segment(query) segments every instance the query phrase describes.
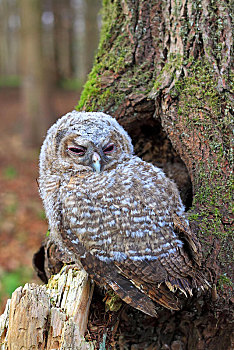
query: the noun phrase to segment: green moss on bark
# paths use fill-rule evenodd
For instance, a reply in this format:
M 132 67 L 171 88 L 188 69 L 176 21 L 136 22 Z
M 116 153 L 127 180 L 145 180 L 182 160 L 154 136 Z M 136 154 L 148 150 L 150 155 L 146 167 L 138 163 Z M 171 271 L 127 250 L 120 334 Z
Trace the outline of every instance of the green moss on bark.
M 135 56 L 137 38 L 135 36 L 139 35 L 135 29 L 137 13 L 130 8 L 123 10 L 122 6 L 119 0 L 112 1 L 104 0 L 103 8 L 105 12 L 103 14 L 103 24 L 100 41 L 93 68 L 84 87 L 80 100 L 76 108 L 77 110 L 96 111 L 94 110 L 114 112 L 127 101 L 129 95 L 145 95 L 146 99 L 153 86 L 153 61 L 145 59 L 143 62 L 135 62 Z M 144 35 L 144 28 L 142 28 L 141 34 Z
M 183 120 L 185 130 L 187 130 L 187 135 L 181 137 L 191 137 L 195 131 L 195 136 L 200 143 L 200 154 L 198 154 L 198 160 L 194 165 L 194 188 L 195 190 L 193 204 L 191 211 L 190 221 L 199 222 L 199 233 L 200 239 L 203 244 L 210 244 L 208 238 L 210 235 L 214 235 L 221 240 L 222 244 L 219 256 L 221 261 L 227 263 L 233 261 L 233 254 L 230 249 L 232 236 L 231 219 L 230 220 L 233 188 L 233 183 L 231 179 L 231 165 L 233 161 L 230 149 L 230 132 L 232 121 L 230 113 L 230 105 L 227 93 L 220 93 L 217 88 L 217 79 L 212 66 L 206 60 L 194 63 L 189 70 L 188 76 L 181 79 L 175 84 L 175 92 L 179 96 L 178 111 L 180 121 Z
M 78 111 L 84 109 L 88 111 L 103 110 L 104 106 L 108 105 L 108 101 L 111 99 L 114 104 L 117 100 L 120 104 L 122 95 L 116 92 L 117 96 L 113 95 L 115 84 L 111 84 L 115 81 L 115 75 L 122 73 L 132 61 L 131 47 L 129 45 L 127 33 L 121 30 L 124 22 L 126 25 L 126 23 L 119 1 L 104 0 L 103 3 L 103 22 L 100 39 L 98 50 L 92 70 L 85 85 L 79 102 L 76 108 Z M 106 83 L 107 87 L 103 88 Z M 108 85 L 112 85 L 109 88 Z
M 154 96 L 156 96 L 157 92 L 170 85 L 172 81 L 177 82 L 179 78 L 183 60 L 182 56 L 179 54 L 170 54 L 166 63 L 161 71 L 156 78 L 154 83 L 153 90 L 151 93 Z
M 231 287 L 233 288 L 233 283 L 229 277 L 225 274 L 221 275 L 220 274 L 217 285 L 218 289 L 219 289 L 223 290 L 224 288 Z

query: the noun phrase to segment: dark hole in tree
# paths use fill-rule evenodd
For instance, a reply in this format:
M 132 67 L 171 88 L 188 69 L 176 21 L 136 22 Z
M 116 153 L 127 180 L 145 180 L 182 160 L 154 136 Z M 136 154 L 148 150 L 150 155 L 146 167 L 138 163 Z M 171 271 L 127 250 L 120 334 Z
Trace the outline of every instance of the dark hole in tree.
M 162 128 L 160 122 L 152 118 L 150 119 L 137 121 L 132 125 L 128 125 L 128 131 L 133 141 L 135 153 L 142 159 L 155 165 L 163 169 L 167 176 L 175 181 L 179 189 L 182 200 L 187 210 L 192 206 L 192 184 L 186 167 L 180 156 L 176 152 L 166 134 Z

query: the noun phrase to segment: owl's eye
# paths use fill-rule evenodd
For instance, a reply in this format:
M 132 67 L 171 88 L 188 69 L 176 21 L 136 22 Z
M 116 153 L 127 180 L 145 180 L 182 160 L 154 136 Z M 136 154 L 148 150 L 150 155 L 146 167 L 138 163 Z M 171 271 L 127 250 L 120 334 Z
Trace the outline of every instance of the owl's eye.
M 112 143 L 110 144 L 109 144 L 103 148 L 103 152 L 106 154 L 111 153 L 114 149 L 114 144 Z
M 78 155 L 83 156 L 85 154 L 86 150 L 86 149 L 80 146 L 78 147 L 69 147 L 68 149 L 69 151 Z

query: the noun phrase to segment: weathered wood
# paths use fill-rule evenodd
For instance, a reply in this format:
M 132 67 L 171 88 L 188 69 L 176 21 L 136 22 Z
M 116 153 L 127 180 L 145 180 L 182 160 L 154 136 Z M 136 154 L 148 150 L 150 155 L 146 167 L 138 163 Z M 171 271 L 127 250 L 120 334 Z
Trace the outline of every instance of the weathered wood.
M 78 267 L 73 265 L 64 267 L 59 274 L 52 277 L 47 285 L 26 284 L 24 287 L 17 288 L 12 295 L 12 298 L 7 303 L 4 314 L 0 316 L 0 328 L 1 350 L 36 349 L 43 349 L 47 350 L 58 349 L 87 350 L 93 348 L 92 344 L 85 341 L 84 336 L 87 326 L 88 313 L 93 291 L 93 286 L 86 272 Z

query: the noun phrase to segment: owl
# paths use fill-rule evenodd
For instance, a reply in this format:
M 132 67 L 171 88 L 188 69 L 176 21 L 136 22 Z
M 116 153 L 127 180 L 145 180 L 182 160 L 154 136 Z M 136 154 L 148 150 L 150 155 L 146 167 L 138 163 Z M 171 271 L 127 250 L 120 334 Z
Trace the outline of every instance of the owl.
M 180 306 L 179 296 L 182 292 L 187 296 L 192 294 L 194 288 L 204 288 L 207 284 L 200 270 L 201 253 L 197 238 L 191 231 L 184 213 L 184 208 L 177 188 L 174 182 L 166 177 L 162 170 L 134 155 L 130 137 L 114 118 L 101 112 L 82 112 L 72 111 L 61 118 L 50 128 L 41 149 L 40 162 L 39 188 L 51 232 L 60 237 L 67 248 L 74 253 L 91 277 L 99 284 L 111 287 L 123 301 L 151 316 L 156 316 L 156 303 L 173 310 L 178 310 Z

